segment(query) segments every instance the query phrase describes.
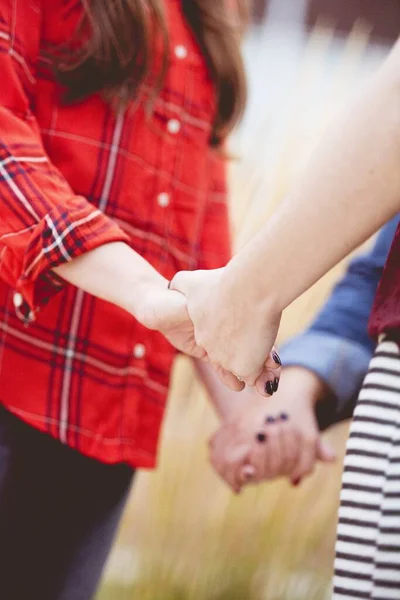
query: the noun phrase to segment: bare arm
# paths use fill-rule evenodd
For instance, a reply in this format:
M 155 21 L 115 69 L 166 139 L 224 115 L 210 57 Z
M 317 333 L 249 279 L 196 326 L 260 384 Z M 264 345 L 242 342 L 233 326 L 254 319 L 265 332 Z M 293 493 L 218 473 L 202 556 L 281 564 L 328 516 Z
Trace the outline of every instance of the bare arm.
M 167 281 L 144 259 L 122 241 L 103 245 L 69 262 L 56 267 L 54 271 L 65 280 L 72 284 L 97 297 L 112 303 L 128 311 L 144 325 L 150 328 L 157 329 L 157 322 L 152 313 L 151 292 L 164 291 L 167 287 Z
M 386 62 L 352 104 L 330 127 L 297 185 L 257 236 L 222 270 L 211 272 L 179 273 L 172 285 L 187 296 L 189 313 L 194 323 L 197 341 L 207 352 L 212 363 L 238 374 L 249 384 L 253 384 L 262 372 L 265 359 L 275 341 L 282 311 L 335 264 L 400 210 L 400 43 L 398 42 Z M 264 393 L 264 376 L 256 383 L 260 393 Z
M 159 331 L 178 349 L 194 357 L 201 358 L 205 355 L 195 342 L 193 327 L 187 312 L 186 300 L 182 295 L 167 288 L 167 280 L 159 273 L 142 257 L 122 241 L 103 245 L 55 268 L 54 271 L 61 277 L 70 283 L 97 297 L 112 303 L 129 312 L 145 327 Z
M 258 305 L 266 301 L 280 312 L 333 266 L 399 211 L 400 201 L 400 41 L 384 65 L 351 105 L 329 129 L 310 161 L 298 184 L 258 235 L 232 261 L 226 273 L 226 279 L 236 288 L 238 283 L 250 290 L 252 301 Z

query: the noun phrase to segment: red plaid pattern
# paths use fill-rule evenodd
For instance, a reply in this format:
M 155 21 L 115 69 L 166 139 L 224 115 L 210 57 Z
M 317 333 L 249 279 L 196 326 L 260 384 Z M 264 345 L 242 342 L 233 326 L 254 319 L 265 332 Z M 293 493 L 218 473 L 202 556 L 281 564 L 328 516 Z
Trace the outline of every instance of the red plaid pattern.
M 174 351 L 161 335 L 146 330 L 125 312 L 63 283 L 50 269 L 106 242 L 125 240 L 169 279 L 179 269 L 219 267 L 228 260 L 230 251 L 224 160 L 209 148 L 208 141 L 215 109 L 214 91 L 204 59 L 182 15 L 180 0 L 166 0 L 171 40 L 171 59 L 165 85 L 150 118 L 139 101 L 116 113 L 96 94 L 76 106 L 66 106 L 59 102 L 60 93 L 45 51 L 71 37 L 82 11 L 81 2 L 74 0 L 11 0 L 0 5 L 0 256 L 0 401 L 27 422 L 88 455 L 106 462 L 126 462 L 135 467 L 153 467 L 164 408 Z

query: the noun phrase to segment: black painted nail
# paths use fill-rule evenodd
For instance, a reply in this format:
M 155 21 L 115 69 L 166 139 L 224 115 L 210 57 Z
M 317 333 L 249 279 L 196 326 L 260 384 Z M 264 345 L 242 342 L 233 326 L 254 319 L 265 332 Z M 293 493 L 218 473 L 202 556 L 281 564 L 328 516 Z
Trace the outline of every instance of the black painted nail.
M 274 391 L 274 386 L 273 382 L 269 381 L 267 381 L 265 385 L 265 390 L 267 394 L 272 395 L 273 395 Z
M 275 418 L 271 416 L 268 416 L 266 419 L 266 423 L 269 424 L 275 423 Z
M 264 443 L 266 441 L 267 437 L 265 433 L 261 432 L 259 432 L 256 436 L 257 441 L 261 443 Z
M 279 379 L 277 378 L 275 378 L 274 382 L 273 386 L 274 384 L 274 391 L 275 393 L 278 389 L 279 385 Z
M 283 412 L 280 415 L 280 419 L 283 421 L 287 421 L 289 419 L 289 415 L 287 413 Z
M 273 351 L 272 354 L 273 359 L 275 363 L 281 366 L 282 364 L 282 362 L 279 356 L 276 351 Z

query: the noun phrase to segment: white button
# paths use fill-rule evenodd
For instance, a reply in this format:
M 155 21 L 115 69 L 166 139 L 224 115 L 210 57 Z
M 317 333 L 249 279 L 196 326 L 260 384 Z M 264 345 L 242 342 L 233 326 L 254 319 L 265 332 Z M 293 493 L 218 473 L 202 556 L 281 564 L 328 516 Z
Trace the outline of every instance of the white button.
M 23 297 L 20 293 L 15 293 L 13 297 L 13 301 L 15 309 L 16 308 L 20 308 L 24 302 Z
M 133 354 L 136 359 L 143 359 L 146 353 L 146 349 L 144 345 L 142 344 L 136 344 L 133 351 Z
M 170 197 L 168 193 L 163 192 L 158 195 L 157 200 L 159 206 L 165 208 L 163 207 L 167 207 L 170 203 Z
M 183 59 L 187 57 L 188 52 L 185 46 L 181 45 L 177 45 L 174 50 L 176 57 L 180 59 Z
M 170 133 L 175 135 L 175 134 L 179 133 L 179 132 L 181 128 L 181 124 L 179 120 L 175 119 L 170 119 L 167 124 L 167 128 L 169 132 Z

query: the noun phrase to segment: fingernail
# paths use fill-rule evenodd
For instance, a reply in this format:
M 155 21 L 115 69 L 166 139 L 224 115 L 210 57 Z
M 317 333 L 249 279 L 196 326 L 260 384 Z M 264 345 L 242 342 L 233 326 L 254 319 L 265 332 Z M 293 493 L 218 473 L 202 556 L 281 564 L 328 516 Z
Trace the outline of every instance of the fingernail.
M 301 478 L 298 478 L 294 480 L 293 479 L 292 484 L 293 486 L 297 487 L 299 486 L 301 482 Z
M 265 385 L 265 390 L 267 394 L 272 395 L 273 395 L 274 391 L 274 386 L 273 382 L 269 381 L 267 381 Z
M 279 386 L 279 379 L 277 378 L 275 378 L 273 386 L 274 388 L 274 392 L 276 392 L 278 390 Z
M 275 423 L 275 418 L 271 416 L 268 416 L 266 419 L 266 423 L 268 424 L 272 424 Z
M 286 413 L 284 412 L 280 414 L 280 419 L 283 421 L 287 421 L 289 419 L 289 415 Z
M 274 362 L 280 366 L 282 365 L 282 362 L 279 356 L 275 350 L 274 352 L 273 350 L 272 355 Z
M 256 438 L 258 442 L 263 443 L 266 441 L 267 437 L 265 433 L 261 432 L 259 432 L 258 434 L 257 432 Z

